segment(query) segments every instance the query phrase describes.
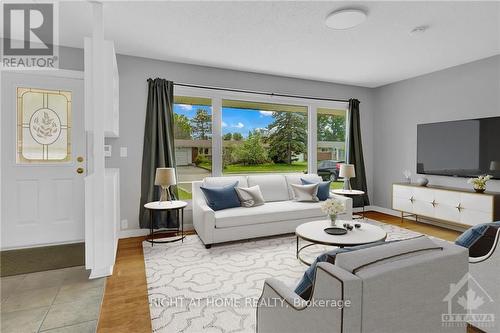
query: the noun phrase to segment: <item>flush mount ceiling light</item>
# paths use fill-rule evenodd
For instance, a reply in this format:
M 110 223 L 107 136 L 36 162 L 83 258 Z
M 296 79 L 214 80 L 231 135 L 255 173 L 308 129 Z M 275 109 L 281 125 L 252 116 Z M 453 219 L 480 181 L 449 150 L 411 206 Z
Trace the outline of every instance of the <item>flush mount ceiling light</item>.
M 357 9 L 344 9 L 333 12 L 327 16 L 326 21 L 326 25 L 331 28 L 337 30 L 344 30 L 352 28 L 358 26 L 366 20 L 367 14 L 363 10 Z
M 410 31 L 410 35 L 417 35 L 422 34 L 428 30 L 429 28 L 429 26 L 427 25 L 421 25 L 423 26 L 418 26 L 413 29 Z

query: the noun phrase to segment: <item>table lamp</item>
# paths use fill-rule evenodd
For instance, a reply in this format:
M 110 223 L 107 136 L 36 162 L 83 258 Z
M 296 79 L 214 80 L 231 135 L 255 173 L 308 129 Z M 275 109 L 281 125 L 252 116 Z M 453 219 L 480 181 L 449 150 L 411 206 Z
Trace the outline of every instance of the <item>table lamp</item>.
M 500 161 L 491 161 L 490 166 L 490 171 L 500 171 Z
M 355 176 L 355 172 L 354 165 L 352 164 L 341 164 L 340 167 L 339 177 L 345 178 L 344 179 L 344 183 L 343 190 L 350 191 L 352 190 L 350 183 L 350 178 L 354 178 Z
M 170 192 L 169 187 L 176 184 L 176 177 L 174 168 L 156 168 L 155 182 L 154 184 L 161 187 L 161 191 L 160 202 L 168 200 L 172 202 L 172 198 Z

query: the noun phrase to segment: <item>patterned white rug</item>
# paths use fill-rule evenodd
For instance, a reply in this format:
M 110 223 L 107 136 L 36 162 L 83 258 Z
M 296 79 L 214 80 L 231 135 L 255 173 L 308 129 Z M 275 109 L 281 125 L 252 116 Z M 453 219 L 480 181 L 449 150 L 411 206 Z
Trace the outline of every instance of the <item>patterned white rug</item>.
M 262 292 L 263 283 L 266 278 L 273 277 L 278 279 L 293 288 L 302 276 L 307 267 L 295 258 L 296 245 L 295 236 L 285 236 L 233 243 L 215 246 L 206 250 L 197 235 L 187 236 L 183 243 L 160 244 L 153 247 L 148 243 L 143 244 L 153 332 L 255 332 L 255 305 Z M 387 240 L 414 238 L 420 234 L 412 231 L 370 220 L 365 221 L 380 226 L 388 233 Z M 331 247 L 308 247 L 316 252 L 304 253 L 312 258 Z

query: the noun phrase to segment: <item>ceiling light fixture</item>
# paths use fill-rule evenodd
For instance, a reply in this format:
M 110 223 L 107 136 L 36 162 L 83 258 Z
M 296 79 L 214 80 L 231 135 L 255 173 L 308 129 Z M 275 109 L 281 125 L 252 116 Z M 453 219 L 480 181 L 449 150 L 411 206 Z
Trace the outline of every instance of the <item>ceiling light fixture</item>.
M 358 9 L 344 9 L 333 12 L 327 16 L 326 21 L 326 25 L 331 28 L 337 30 L 344 30 L 349 29 L 355 27 L 359 25 L 365 21 L 367 17 L 367 13 L 365 11 Z
M 418 26 L 413 29 L 410 31 L 410 35 L 415 35 L 422 34 L 428 30 L 429 28 L 429 26 L 427 25 L 421 25 L 423 26 Z

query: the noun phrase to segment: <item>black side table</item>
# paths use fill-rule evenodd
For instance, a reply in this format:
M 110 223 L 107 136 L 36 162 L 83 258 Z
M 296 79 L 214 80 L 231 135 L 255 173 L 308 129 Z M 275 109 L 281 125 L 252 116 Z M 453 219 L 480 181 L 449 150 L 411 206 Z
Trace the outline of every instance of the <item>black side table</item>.
M 150 218 L 151 224 L 149 239 L 146 239 L 146 241 L 150 242 L 153 247 L 154 244 L 169 243 L 179 241 L 183 242 L 184 237 L 185 239 L 184 230 L 184 209 L 187 205 L 187 202 L 177 200 L 171 201 L 158 201 L 146 203 L 144 207 L 150 211 Z M 177 229 L 166 228 L 155 230 L 153 228 L 153 211 L 168 211 L 170 210 L 175 210 L 178 212 L 177 217 Z M 154 240 L 154 233 L 165 232 L 166 231 L 174 231 L 181 232 L 180 236 L 168 237 L 174 239 L 170 239 L 162 241 L 158 241 Z

